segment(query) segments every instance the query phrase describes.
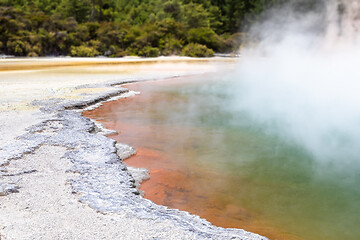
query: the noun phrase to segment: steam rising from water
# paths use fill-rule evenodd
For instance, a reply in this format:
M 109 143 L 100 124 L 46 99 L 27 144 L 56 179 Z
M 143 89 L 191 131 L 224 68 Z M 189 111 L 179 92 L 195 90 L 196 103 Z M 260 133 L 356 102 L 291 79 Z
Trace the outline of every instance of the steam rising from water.
M 254 119 L 268 126 L 270 130 L 302 146 L 321 163 L 347 168 L 346 164 L 352 164 L 360 161 L 360 2 L 356 0 L 324 0 L 305 5 L 295 1 L 278 9 L 274 9 L 268 12 L 265 20 L 253 26 L 251 35 L 259 41 L 255 45 L 243 50 L 241 62 L 238 72 L 238 85 L 237 110 L 249 112 Z

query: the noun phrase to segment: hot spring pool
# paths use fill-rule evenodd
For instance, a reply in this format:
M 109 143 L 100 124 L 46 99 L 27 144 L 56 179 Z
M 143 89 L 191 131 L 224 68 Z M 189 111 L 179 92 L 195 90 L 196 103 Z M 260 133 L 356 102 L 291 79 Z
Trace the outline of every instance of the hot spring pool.
M 231 74 L 216 74 L 126 85 L 130 90 L 142 93 L 133 97 L 107 103 L 95 110 L 83 114 L 101 122 L 108 128 L 118 130 L 119 134 L 110 137 L 137 148 L 138 154 L 126 161 L 130 166 L 149 168 L 151 179 L 143 183 L 141 189 L 145 192 L 145 196 L 156 203 L 191 212 L 205 218 L 216 225 L 224 227 L 235 227 L 258 233 L 272 239 L 305 239 L 309 240 L 328 239 L 360 239 L 360 178 L 358 173 L 360 163 L 351 160 L 351 164 L 342 165 L 341 162 L 348 162 L 346 154 L 336 160 L 339 164 L 333 161 L 326 162 L 318 160 L 316 155 L 304 144 L 291 137 L 289 131 L 282 129 L 288 122 L 266 121 L 247 108 L 233 107 L 242 101 L 240 95 L 247 92 L 235 90 Z M 312 122 L 312 115 L 307 115 L 308 121 Z M 334 151 L 335 146 L 329 146 L 329 150 Z

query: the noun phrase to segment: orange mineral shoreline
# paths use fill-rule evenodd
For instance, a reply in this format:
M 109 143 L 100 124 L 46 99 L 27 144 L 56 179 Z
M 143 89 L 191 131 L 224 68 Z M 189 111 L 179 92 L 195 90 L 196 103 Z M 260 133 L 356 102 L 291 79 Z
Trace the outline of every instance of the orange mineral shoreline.
M 64 67 L 94 66 L 109 65 L 119 65 L 129 67 L 131 68 L 137 65 L 146 64 L 166 64 L 177 63 L 175 64 L 184 63 L 198 63 L 221 62 L 233 62 L 237 60 L 234 58 L 224 58 L 220 57 L 208 58 L 200 58 L 178 57 L 170 57 L 148 58 L 131 57 L 119 58 L 79 58 L 63 57 L 59 58 L 43 57 L 38 58 L 10 58 L 0 59 L 0 71 L 30 70 L 36 70 L 53 68 Z

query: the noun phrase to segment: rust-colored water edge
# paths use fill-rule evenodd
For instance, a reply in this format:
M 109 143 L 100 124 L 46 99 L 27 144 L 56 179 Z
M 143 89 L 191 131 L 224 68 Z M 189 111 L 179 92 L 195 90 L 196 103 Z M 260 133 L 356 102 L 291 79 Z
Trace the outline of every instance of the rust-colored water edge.
M 179 99 L 173 96 L 178 93 L 170 91 L 163 91 L 166 87 L 180 85 L 193 80 L 188 78 L 180 78 L 170 80 L 131 84 L 123 87 L 142 93 L 133 97 L 105 103 L 100 107 L 92 111 L 84 112 L 84 116 L 100 121 L 106 128 L 117 130 L 119 134 L 110 136 L 117 141 L 137 148 L 137 154 L 125 161 L 130 166 L 150 169 L 150 179 L 142 183 L 141 190 L 145 192 L 145 198 L 149 199 L 158 204 L 190 212 L 206 219 L 217 226 L 228 228 L 238 228 L 257 233 L 272 239 L 301 239 L 280 228 L 268 220 L 261 219 L 261 213 L 249 210 L 240 205 L 235 201 L 231 191 L 247 184 L 246 179 L 240 182 L 219 169 L 194 161 L 198 152 L 189 149 L 196 149 L 201 152 L 201 146 L 197 147 L 198 140 L 204 138 L 200 130 L 182 123 L 178 126 L 175 115 L 173 121 L 164 121 L 167 110 L 160 102 L 166 102 L 168 106 L 176 106 Z

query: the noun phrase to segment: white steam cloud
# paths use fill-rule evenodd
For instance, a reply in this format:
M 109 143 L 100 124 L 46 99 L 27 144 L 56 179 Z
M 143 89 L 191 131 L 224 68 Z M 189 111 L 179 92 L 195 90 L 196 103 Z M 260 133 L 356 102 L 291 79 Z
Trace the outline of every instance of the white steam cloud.
M 322 1 L 310 1 L 306 4 L 295 1 L 280 8 L 269 11 L 265 20 L 253 26 L 251 35 L 258 40 L 254 45 L 243 50 L 238 72 L 238 89 L 237 110 L 247 111 L 256 120 L 267 125 L 278 133 L 302 146 L 321 163 L 329 165 L 344 166 L 356 162 L 360 163 L 360 0 L 324 0 Z

